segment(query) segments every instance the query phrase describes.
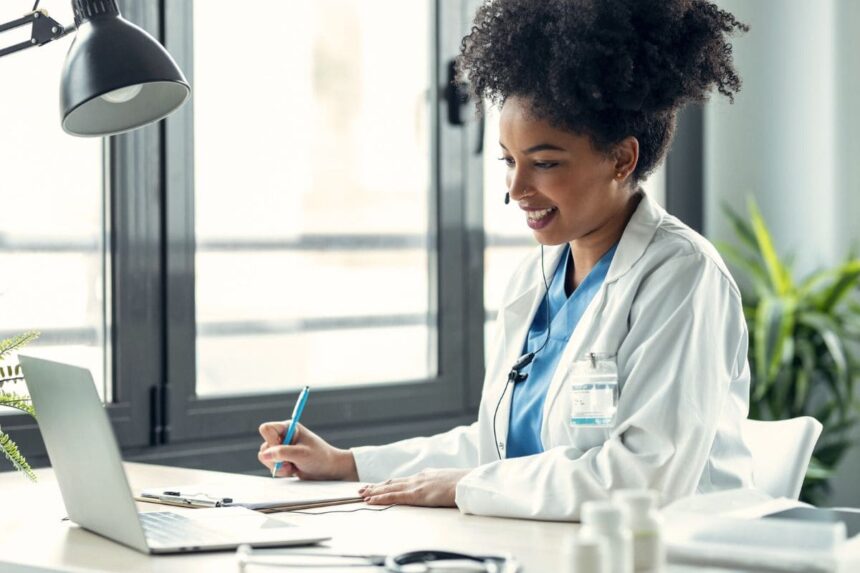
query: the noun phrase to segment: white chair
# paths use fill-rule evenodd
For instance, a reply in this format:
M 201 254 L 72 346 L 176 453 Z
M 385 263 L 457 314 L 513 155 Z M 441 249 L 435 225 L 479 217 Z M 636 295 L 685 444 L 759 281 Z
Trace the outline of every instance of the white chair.
M 743 420 L 741 427 L 742 436 L 752 454 L 753 470 L 753 483 L 756 488 L 775 497 L 798 498 L 803 480 L 811 458 L 814 447 L 822 430 L 822 424 L 813 417 L 799 417 L 791 419 L 778 421 Z

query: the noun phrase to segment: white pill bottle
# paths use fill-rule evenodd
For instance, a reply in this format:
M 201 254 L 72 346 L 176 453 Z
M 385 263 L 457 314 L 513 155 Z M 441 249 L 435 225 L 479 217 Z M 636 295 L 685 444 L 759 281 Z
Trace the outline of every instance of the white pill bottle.
M 666 556 L 665 546 L 662 534 L 662 517 L 657 508 L 659 501 L 659 493 L 652 490 L 644 490 L 626 489 L 613 492 L 613 500 L 623 508 L 627 524 L 631 532 L 633 541 L 634 568 L 637 573 L 660 573 L 665 570 Z
M 581 535 L 604 540 L 607 560 L 604 570 L 610 573 L 633 573 L 632 536 L 625 519 L 623 509 L 615 503 L 610 501 L 590 501 L 582 504 L 581 513 Z

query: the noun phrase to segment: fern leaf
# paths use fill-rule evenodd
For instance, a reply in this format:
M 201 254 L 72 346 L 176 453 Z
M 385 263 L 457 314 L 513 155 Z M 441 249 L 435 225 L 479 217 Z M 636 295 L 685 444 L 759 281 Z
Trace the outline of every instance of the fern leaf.
M 4 406 L 16 409 L 32 416 L 35 417 L 35 411 L 29 397 L 23 395 L 12 393 L 7 393 L 0 390 L 0 406 Z
M 22 347 L 38 338 L 40 332 L 34 331 L 28 331 L 18 335 L 16 335 L 6 339 L 0 340 L 0 359 L 4 358 L 9 354 L 20 349 Z
M 22 472 L 33 482 L 37 481 L 37 477 L 28 463 L 15 444 L 8 435 L 0 431 L 0 445 L 6 457 L 17 470 Z

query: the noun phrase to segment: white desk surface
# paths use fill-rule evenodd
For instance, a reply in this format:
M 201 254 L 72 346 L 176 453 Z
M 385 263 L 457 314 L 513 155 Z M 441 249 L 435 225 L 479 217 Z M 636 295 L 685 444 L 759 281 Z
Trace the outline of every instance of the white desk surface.
M 329 531 L 333 539 L 326 544 L 343 552 L 386 554 L 414 549 L 450 549 L 471 552 L 512 552 L 528 573 L 571 573 L 569 540 L 577 533 L 577 524 L 506 519 L 464 515 L 455 509 L 395 507 L 382 512 L 335 513 L 322 515 L 285 514 L 296 524 L 313 524 Z M 84 530 L 62 519 L 66 514 L 58 486 L 50 469 L 36 470 L 40 480 L 34 485 L 16 472 L 0 472 L 0 572 L 17 571 L 9 562 L 66 571 L 120 571 L 124 573 L 155 572 L 161 573 L 199 571 L 236 573 L 238 568 L 234 551 L 168 556 L 149 556 Z M 269 478 L 132 463 L 125 465 L 133 490 L 177 484 L 241 482 L 245 487 L 254 481 Z M 164 510 L 167 506 L 139 503 L 140 511 Z M 718 570 L 672 566 L 671 572 Z M 294 571 L 298 569 L 255 568 L 250 571 Z M 356 504 L 313 511 L 361 507 Z M 377 569 L 351 568 L 355 571 L 381 571 Z M 173 511 L 196 511 L 177 507 Z

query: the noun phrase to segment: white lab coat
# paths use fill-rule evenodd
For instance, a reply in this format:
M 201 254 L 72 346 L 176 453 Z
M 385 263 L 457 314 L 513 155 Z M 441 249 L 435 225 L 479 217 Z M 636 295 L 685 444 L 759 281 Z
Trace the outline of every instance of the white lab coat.
M 513 275 L 504 295 L 488 362 L 477 423 L 430 437 L 414 438 L 382 446 L 353 448 L 360 481 L 371 482 L 411 475 L 427 468 L 475 468 L 458 483 L 455 501 L 462 512 L 474 514 L 556 520 L 577 520 L 582 501 L 606 498 L 611 491 L 620 488 L 652 488 L 660 491 L 664 503 L 692 494 L 751 485 L 751 458 L 740 434 L 740 422 L 747 416 L 749 391 L 748 336 L 738 288 L 713 245 L 644 196 L 624 231 L 605 280 L 570 338 L 551 380 L 544 405 L 541 436 L 544 452 L 526 457 L 498 460 L 497 445 L 505 456 L 512 391 L 508 388 L 496 417 L 494 444 L 493 415 L 513 364 L 520 357 L 529 327 L 545 291 L 541 277 L 539 249 L 529 256 Z M 620 395 L 614 428 L 608 429 L 570 427 L 570 389 L 562 386 L 569 365 L 593 352 L 617 356 Z M 545 247 L 546 276 L 552 276 L 564 247 Z

